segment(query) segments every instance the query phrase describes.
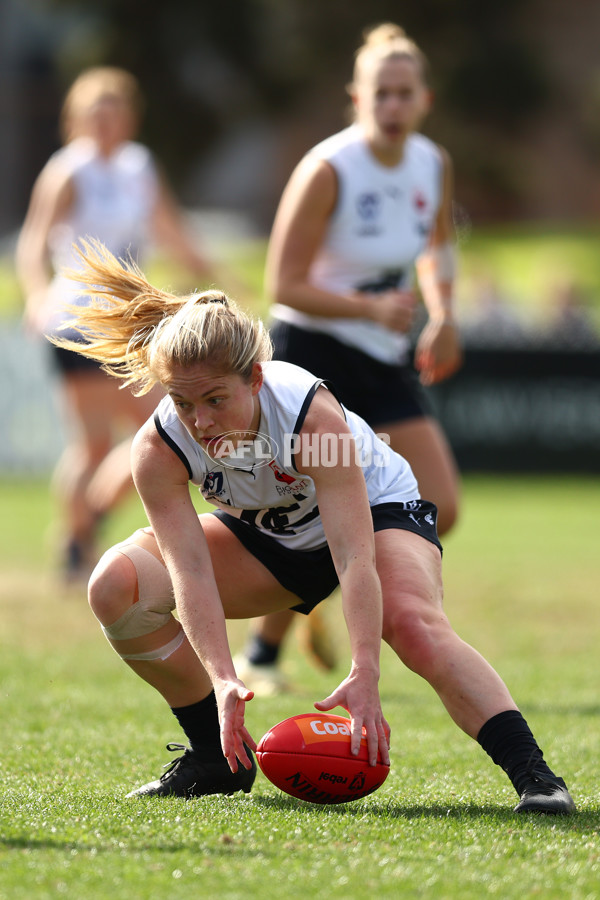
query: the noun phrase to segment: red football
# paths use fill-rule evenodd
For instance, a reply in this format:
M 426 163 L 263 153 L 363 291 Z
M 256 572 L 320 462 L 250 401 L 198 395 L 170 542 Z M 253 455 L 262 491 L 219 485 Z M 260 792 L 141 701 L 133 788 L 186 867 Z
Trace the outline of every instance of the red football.
M 314 803 L 325 804 L 343 803 L 359 799 L 378 789 L 384 782 L 389 772 L 389 766 L 382 763 L 379 754 L 376 766 L 369 766 L 366 736 L 363 732 L 358 756 L 352 756 L 350 748 L 350 719 L 343 716 L 315 712 L 291 717 L 277 724 L 266 733 L 259 742 L 256 755 L 261 770 L 271 782 L 283 791 L 297 798 Z

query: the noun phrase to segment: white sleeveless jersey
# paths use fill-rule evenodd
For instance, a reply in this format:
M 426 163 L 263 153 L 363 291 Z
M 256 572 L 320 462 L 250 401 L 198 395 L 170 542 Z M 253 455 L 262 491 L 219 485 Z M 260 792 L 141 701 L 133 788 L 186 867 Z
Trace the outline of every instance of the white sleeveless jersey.
M 363 289 L 376 292 L 387 287 L 408 287 L 412 285 L 415 260 L 425 249 L 441 203 L 443 175 L 443 165 L 440 151 L 434 143 L 420 134 L 411 134 L 406 141 L 402 162 L 393 167 L 382 166 L 372 154 L 359 127 L 352 125 L 317 145 L 308 154 L 328 161 L 336 172 L 338 184 L 337 203 L 321 246 L 312 264 L 309 276 L 311 284 L 340 295 Z M 326 333 L 384 362 L 393 364 L 406 361 L 409 342 L 407 337 L 369 320 L 345 318 L 335 319 L 309 315 L 282 304 L 275 304 L 272 309 L 273 317 L 305 328 Z
M 147 148 L 137 142 L 126 142 L 120 145 L 108 159 L 100 156 L 93 141 L 86 138 L 80 138 L 69 143 L 54 154 L 50 162 L 67 172 L 72 182 L 74 200 L 67 217 L 56 224 L 51 230 L 48 243 L 51 260 L 56 274 L 50 289 L 49 329 L 68 318 L 61 309 L 65 303 L 86 303 L 88 298 L 77 297 L 77 284 L 60 275 L 63 268 L 79 268 L 81 264 L 73 249 L 73 244 L 83 237 L 97 238 L 117 257 L 125 258 L 130 255 L 137 261 L 148 241 L 148 226 L 158 195 L 158 176 L 151 153 Z
M 261 416 L 257 440 L 239 457 L 210 458 L 180 422 L 170 396 L 163 398 L 154 416 L 158 432 L 185 464 L 191 482 L 199 486 L 201 494 L 210 503 L 238 518 L 292 549 L 309 550 L 324 546 L 326 540 L 318 508 L 314 481 L 295 468 L 293 452 L 297 435 L 302 427 L 309 405 L 322 381 L 303 369 L 285 362 L 271 361 L 263 365 L 264 381 L 259 393 Z M 409 502 L 419 498 L 417 482 L 408 463 L 385 444 L 358 415 L 343 409 L 354 439 L 346 444 L 348 454 L 358 453 L 362 464 L 371 506 L 392 502 Z M 315 451 L 332 461 L 330 444 L 324 440 Z

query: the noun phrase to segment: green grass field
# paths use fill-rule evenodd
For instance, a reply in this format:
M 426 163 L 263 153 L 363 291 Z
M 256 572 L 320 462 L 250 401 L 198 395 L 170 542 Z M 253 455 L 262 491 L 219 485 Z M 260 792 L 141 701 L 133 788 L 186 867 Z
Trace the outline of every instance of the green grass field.
M 1 809 L 0 900 L 54 900 L 59 897 L 122 900 L 178 900 L 194 896 L 213 898 L 343 898 L 404 897 L 427 898 L 600 898 L 600 796 L 597 749 L 600 743 L 597 646 L 600 636 L 597 539 L 598 479 L 589 478 L 504 478 L 468 476 L 464 481 L 464 517 L 445 545 L 446 608 L 458 632 L 481 650 L 504 676 L 552 765 L 567 780 L 580 810 L 576 818 L 520 818 L 510 812 L 517 798 L 505 776 L 449 719 L 431 689 L 399 665 L 387 647 L 383 650 L 381 695 L 393 731 L 392 770 L 383 788 L 363 801 L 336 807 L 318 807 L 284 796 L 259 773 L 252 794 L 194 800 L 125 800 L 128 789 L 158 775 L 168 759 L 164 744 L 183 738 L 164 702 L 122 665 L 102 636 L 81 592 L 61 589 L 53 574 L 49 525 L 52 509 L 46 483 L 1 483 L 0 555 L 3 615 L 0 622 L 3 743 Z M 327 601 L 327 615 L 339 636 L 340 667 L 332 677 L 314 669 L 292 635 L 283 665 L 296 690 L 280 698 L 254 700 L 247 708 L 247 720 L 256 740 L 274 723 L 293 713 L 307 711 L 343 676 L 348 657 L 338 596 Z M 122 538 L 143 519 L 138 501 L 132 498 L 104 535 L 107 543 Z M 243 642 L 245 624 L 237 622 L 230 632 L 234 650 Z
M 395 898 L 572 898 L 578 900 L 600 898 L 600 832 L 598 656 L 600 633 L 598 526 L 600 484 L 596 478 L 469 477 L 465 479 L 462 523 L 445 542 L 446 608 L 458 632 L 481 651 L 504 676 L 553 767 L 566 778 L 581 811 L 566 820 L 516 817 L 511 811 L 517 799 L 512 787 L 476 744 L 456 729 L 429 687 L 400 666 L 388 648 L 383 649 L 381 691 L 385 712 L 393 730 L 391 775 L 379 791 L 363 801 L 339 807 L 318 807 L 284 796 L 259 773 L 251 795 L 195 800 L 125 800 L 127 791 L 158 775 L 169 758 L 164 744 L 183 737 L 163 701 L 129 672 L 104 640 L 81 591 L 62 589 L 53 570 L 53 509 L 46 481 L 0 481 L 0 663 L 3 719 L 2 788 L 0 795 L 0 900 L 149 900 L 207 898 Z M 504 291 L 533 306 L 542 303 L 549 279 L 567 273 L 576 276 L 600 311 L 599 229 L 473 228 L 461 243 L 461 270 L 468 281 L 489 272 Z M 292 635 L 283 664 L 295 691 L 279 698 L 251 702 L 246 719 L 256 740 L 274 723 L 294 713 L 308 711 L 343 677 L 349 656 L 338 595 L 326 602 L 327 614 L 339 641 L 340 666 L 332 676 L 315 670 Z M 233 248 L 234 272 L 253 288 L 259 313 L 266 310 L 261 288 L 264 242 Z M 21 305 L 10 259 L 0 260 L 0 317 L 17 317 Z M 106 527 L 106 546 L 125 536 L 144 520 L 139 503 L 134 497 Z M 160 284 L 172 284 L 172 272 L 158 263 L 149 274 Z M 247 625 L 235 622 L 230 631 L 234 651 L 243 643 Z

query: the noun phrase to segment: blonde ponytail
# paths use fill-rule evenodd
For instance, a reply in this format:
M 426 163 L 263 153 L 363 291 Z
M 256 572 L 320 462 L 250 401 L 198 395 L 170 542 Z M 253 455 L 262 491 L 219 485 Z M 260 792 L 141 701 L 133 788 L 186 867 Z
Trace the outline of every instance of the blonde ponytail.
M 84 240 L 75 248 L 82 261 L 83 269 L 66 272 L 69 277 L 88 288 L 89 305 L 68 307 L 68 311 L 76 317 L 66 324 L 81 334 L 82 342 L 51 336 L 54 344 L 98 361 L 109 374 L 120 379 L 138 395 L 146 394 L 157 382 L 166 379 L 172 366 L 190 366 L 195 363 L 207 361 L 226 372 L 249 378 L 254 363 L 269 360 L 272 353 L 270 338 L 262 322 L 254 320 L 237 307 L 223 292 L 213 290 L 180 297 L 152 286 L 135 262 L 119 260 L 97 240 Z

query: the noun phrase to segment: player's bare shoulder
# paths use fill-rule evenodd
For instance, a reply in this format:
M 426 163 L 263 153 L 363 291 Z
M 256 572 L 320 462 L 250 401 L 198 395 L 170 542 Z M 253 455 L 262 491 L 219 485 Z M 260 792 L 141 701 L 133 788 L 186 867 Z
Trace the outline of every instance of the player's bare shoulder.
M 302 200 L 316 207 L 323 212 L 329 214 L 336 204 L 338 186 L 336 173 L 334 167 L 326 160 L 315 155 L 308 153 L 298 164 L 292 175 L 284 192 L 290 202 L 298 203 Z
M 158 431 L 153 417 L 150 417 L 137 432 L 132 443 L 132 470 L 136 486 L 139 490 L 151 485 L 160 479 L 161 482 L 187 482 L 189 478 L 185 465 L 171 447 L 167 444 Z

